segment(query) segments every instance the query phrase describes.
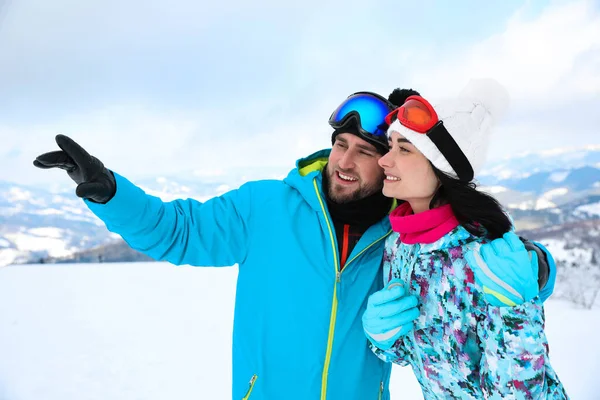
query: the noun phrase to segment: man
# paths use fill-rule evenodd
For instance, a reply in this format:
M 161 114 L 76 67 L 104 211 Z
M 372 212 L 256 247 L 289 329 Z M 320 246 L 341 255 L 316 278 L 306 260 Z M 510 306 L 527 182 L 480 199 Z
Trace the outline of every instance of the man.
M 60 135 L 55 139 L 62 150 L 41 155 L 33 162 L 38 168 L 64 168 L 77 184 L 76 192 L 111 231 L 119 234 L 134 248 L 158 260 L 165 260 L 177 265 L 224 266 L 239 264 L 233 336 L 233 399 L 293 399 L 349 400 L 388 399 L 391 366 L 382 362 L 369 351 L 361 320 L 368 297 L 382 288 L 381 264 L 384 240 L 391 233 L 387 215 L 394 205 L 381 192 L 384 176 L 376 161 L 387 151 L 384 118 L 394 107 L 387 99 L 373 93 L 358 93 L 346 99 L 331 116 L 333 149 L 318 152 L 300 161 L 285 179 L 249 182 L 237 189 L 203 203 L 192 200 L 163 201 L 147 194 L 120 175 L 109 170 L 68 137 Z M 397 89 L 391 98 L 398 104 L 415 91 Z

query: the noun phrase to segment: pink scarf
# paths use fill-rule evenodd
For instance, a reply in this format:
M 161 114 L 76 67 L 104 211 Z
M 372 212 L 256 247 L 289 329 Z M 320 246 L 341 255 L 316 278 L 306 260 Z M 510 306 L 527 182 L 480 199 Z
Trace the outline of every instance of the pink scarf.
M 390 220 L 393 231 L 400 233 L 401 242 L 408 244 L 414 244 L 419 243 L 428 244 L 436 241 L 451 231 L 459 225 L 457 220 L 448 204 L 416 214 L 414 214 L 409 203 L 405 202 L 396 208 L 390 215 Z

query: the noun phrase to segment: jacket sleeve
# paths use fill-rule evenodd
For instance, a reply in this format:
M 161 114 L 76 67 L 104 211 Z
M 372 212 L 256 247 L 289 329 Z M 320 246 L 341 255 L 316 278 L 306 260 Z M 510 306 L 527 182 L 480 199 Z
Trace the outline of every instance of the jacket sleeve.
M 512 398 L 535 399 L 545 399 L 547 390 L 546 377 L 546 363 L 548 363 L 547 346 L 547 341 L 543 328 L 543 311 L 540 298 L 537 297 L 533 300 L 514 307 L 498 307 L 489 305 L 478 317 L 477 333 L 482 349 L 482 357 L 480 363 L 480 372 L 481 386 L 485 398 L 496 399 Z
M 251 185 L 247 184 L 238 189 L 202 203 L 192 199 L 163 202 L 160 198 L 149 195 L 123 177 L 115 173 L 117 191 L 114 197 L 106 204 L 98 204 L 86 200 L 87 207 L 105 223 L 109 231 L 119 234 L 132 248 L 158 260 L 171 262 L 176 265 L 211 266 L 228 266 L 245 261 L 249 235 L 248 228 L 251 216 L 250 210 L 252 205 Z
M 368 340 L 368 346 L 378 358 L 385 362 L 398 364 L 402 366 L 407 366 L 409 363 L 409 355 L 403 343 L 403 338 L 399 338 L 396 342 L 390 349 L 386 350 L 379 349 Z

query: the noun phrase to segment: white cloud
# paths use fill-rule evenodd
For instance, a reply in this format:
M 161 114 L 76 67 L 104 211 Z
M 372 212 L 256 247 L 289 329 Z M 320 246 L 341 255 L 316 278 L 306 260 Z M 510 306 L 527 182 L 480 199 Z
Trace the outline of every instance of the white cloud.
M 505 84 L 514 99 L 519 102 L 534 102 L 538 108 L 553 103 L 568 101 L 572 96 L 598 95 L 600 91 L 600 13 L 591 1 L 574 1 L 551 5 L 542 11 L 540 15 L 532 19 L 527 18 L 522 10 L 518 11 L 509 19 L 504 32 L 492 36 L 481 42 L 457 52 L 454 56 L 429 63 L 433 68 L 424 67 L 414 70 L 413 79 L 422 87 L 433 93 L 454 94 L 472 77 L 491 76 Z M 431 61 L 435 61 L 435 55 L 431 55 Z M 553 95 L 559 91 L 560 96 Z

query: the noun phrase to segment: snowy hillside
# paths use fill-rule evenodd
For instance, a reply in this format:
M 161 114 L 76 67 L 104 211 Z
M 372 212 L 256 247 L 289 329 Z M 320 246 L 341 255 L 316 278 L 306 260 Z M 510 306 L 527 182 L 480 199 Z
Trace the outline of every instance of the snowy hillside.
M 490 162 L 478 177 L 483 189 L 497 197 L 501 203 L 511 209 L 530 210 L 552 209 L 571 202 L 583 200 L 589 196 L 600 195 L 600 145 L 590 145 L 584 148 L 576 149 L 558 149 L 550 151 L 524 153 L 510 156 L 500 161 Z
M 550 251 L 556 261 L 559 274 L 557 278 L 555 293 L 554 297 L 567 300 L 582 307 L 590 307 L 600 299 L 600 219 L 596 219 L 546 227 L 529 231 L 520 232 L 522 235 L 541 243 Z
M 71 191 L 67 192 L 60 190 L 45 190 L 37 188 L 0 182 L 0 266 L 19 261 L 49 256 L 57 257 L 65 256 L 84 248 L 97 246 L 114 239 L 99 220 L 89 212 L 82 202 Z
M 582 167 L 577 169 L 569 170 L 560 169 L 552 171 L 535 173 L 527 177 L 513 178 L 501 180 L 482 177 L 480 180 L 482 184 L 481 189 L 494 195 L 502 204 L 511 209 L 532 210 L 552 209 L 576 201 L 580 201 L 592 196 L 600 195 L 600 168 L 594 167 Z
M 32 187 L 0 181 L 0 266 L 29 261 L 67 257 L 79 252 L 114 242 L 118 237 L 109 233 L 101 222 L 88 209 L 81 200 L 75 196 L 72 182 L 66 176 L 64 186 L 57 188 Z M 179 198 L 194 198 L 202 201 L 236 188 L 248 180 L 283 178 L 288 171 L 283 168 L 249 168 L 243 171 L 235 170 L 191 171 L 173 177 L 141 178 L 134 181 L 148 193 L 168 201 Z
M 161 263 L 136 263 L 132 264 L 74 264 L 49 267 L 39 266 L 12 266 L 0 269 L 0 400 L 165 400 L 230 399 L 231 349 L 231 332 L 237 269 L 176 267 Z M 596 339 L 600 326 L 600 309 L 582 310 L 560 301 L 548 301 L 547 306 L 547 333 L 551 349 L 551 361 L 573 400 L 597 400 L 600 389 L 600 342 Z M 410 400 L 423 398 L 410 369 L 394 367 L 391 384 L 392 400 Z

